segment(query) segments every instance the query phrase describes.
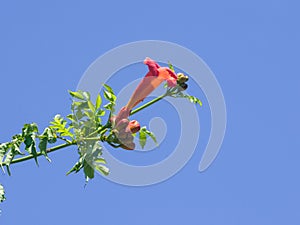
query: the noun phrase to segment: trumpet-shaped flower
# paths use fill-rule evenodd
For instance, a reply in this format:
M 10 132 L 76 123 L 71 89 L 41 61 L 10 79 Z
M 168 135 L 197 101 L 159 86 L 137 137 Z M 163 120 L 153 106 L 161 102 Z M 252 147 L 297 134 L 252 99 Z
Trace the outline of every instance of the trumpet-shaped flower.
M 177 75 L 170 69 L 166 67 L 161 67 L 153 60 L 147 57 L 144 62 L 148 67 L 149 71 L 139 84 L 127 104 L 127 105 L 122 108 L 121 109 L 116 117 L 112 118 L 115 125 L 115 128 L 118 132 L 117 138 L 121 143 L 121 147 L 125 149 L 134 149 L 135 146 L 133 142 L 133 137 L 130 133 L 135 133 L 140 130 L 140 126 L 138 122 L 134 120 L 129 122 L 128 118 L 133 107 L 142 101 L 153 91 L 164 81 L 166 81 L 169 87 L 173 87 L 177 85 Z
M 148 66 L 149 70 L 134 92 L 126 106 L 126 108 L 130 110 L 135 106 L 142 101 L 164 81 L 167 81 L 167 83 L 169 87 L 173 87 L 177 85 L 177 75 L 170 69 L 166 67 L 161 67 L 153 60 L 147 57 L 144 61 L 144 65 L 145 64 Z

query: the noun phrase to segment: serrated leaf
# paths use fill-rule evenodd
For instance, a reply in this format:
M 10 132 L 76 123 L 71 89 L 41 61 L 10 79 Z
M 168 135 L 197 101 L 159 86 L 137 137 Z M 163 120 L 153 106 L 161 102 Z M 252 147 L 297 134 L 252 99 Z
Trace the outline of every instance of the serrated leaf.
M 45 129 L 47 135 L 48 141 L 48 143 L 52 144 L 56 142 L 57 140 L 57 136 L 55 132 L 50 128 L 49 127 Z
M 78 99 L 82 100 L 86 100 L 85 99 L 82 92 L 78 92 L 68 91 L 71 96 Z
M 51 161 L 47 154 L 47 149 L 48 137 L 46 136 L 42 138 L 42 140 L 41 138 L 38 146 L 40 150 L 40 151 L 49 162 L 51 162 Z
M 157 144 L 156 135 L 155 137 L 154 133 L 149 131 L 150 130 L 145 130 L 146 134 Z
M 73 122 L 77 120 L 75 119 L 73 114 L 70 114 L 65 117 Z
M 108 85 L 107 84 L 103 84 L 103 85 L 108 92 L 113 93 L 114 93 L 112 88 Z
M 115 104 L 112 102 L 110 102 L 105 105 L 103 107 L 108 110 L 112 112 L 112 113 L 116 110 L 114 108 Z
M 73 172 L 78 173 L 81 169 L 83 166 L 82 162 L 80 159 L 79 161 L 75 163 L 75 165 L 65 174 L 68 175 Z
M 11 176 L 10 167 L 9 169 L 10 164 L 14 158 L 15 154 L 14 154 L 13 150 L 9 150 L 7 154 L 6 155 L 4 162 L 4 163 L 6 166 L 7 172 L 9 176 Z
M 201 100 L 194 96 L 192 96 L 188 95 L 188 98 L 192 103 L 196 104 L 200 104 L 198 105 L 202 106 L 202 104 Z
M 99 93 L 97 96 L 97 97 L 95 105 L 95 108 L 98 110 L 100 108 L 102 101 L 102 99 Z
M 146 134 L 146 133 L 144 129 L 140 129 L 139 134 L 139 142 L 142 148 L 144 148 L 144 147 L 146 144 L 146 139 L 147 141 Z
M 104 116 L 106 112 L 103 110 L 99 110 L 96 114 L 96 116 L 100 117 Z
M 105 89 L 103 93 L 104 93 L 104 97 L 111 102 L 115 102 L 116 101 L 116 97 L 111 87 L 105 84 L 104 85 Z
M 93 179 L 94 177 L 94 169 L 85 159 L 84 164 L 84 173 L 86 178 L 88 178 L 87 180 L 88 182 L 88 179 Z
M 36 145 L 35 140 L 36 134 L 38 131 L 37 125 L 33 123 L 31 124 L 25 124 L 22 130 L 22 135 L 24 139 L 25 149 L 27 152 L 33 156 L 36 163 L 38 166 L 37 155 L 38 155 L 36 149 Z M 13 153 L 15 152 L 13 151 L 12 151 Z
M 0 163 L 2 167 L 2 163 L 5 155 L 8 149 L 8 143 L 2 143 L 4 144 L 0 144 Z
M 110 92 L 106 91 L 104 91 L 104 96 L 107 100 L 111 101 L 112 97 L 112 94 Z
M 11 176 L 10 166 L 8 165 L 6 165 L 6 169 L 9 176 Z
M 171 69 L 175 74 L 175 70 L 173 66 L 169 61 L 168 64 L 169 69 Z
M 16 155 L 18 154 L 19 155 L 25 155 L 21 152 L 20 147 L 20 143 L 16 143 L 16 142 L 12 144 L 12 148 Z
M 157 141 L 155 136 L 154 133 L 148 130 L 147 130 L 146 126 L 145 126 L 141 128 L 139 132 L 139 142 L 142 148 L 144 148 L 145 144 L 146 146 L 147 136 L 149 136 L 157 145 Z
M 91 101 L 90 100 L 86 103 L 88 103 L 88 106 L 90 110 L 94 113 L 95 111 L 95 107 Z
M 107 163 L 105 159 L 103 158 L 99 158 L 94 161 L 96 163 L 102 164 L 106 164 Z
M 69 137 L 73 139 L 74 137 L 74 135 L 71 131 L 70 133 L 71 126 L 67 127 L 67 121 L 65 121 L 59 114 L 54 117 L 53 121 L 52 121 L 49 123 L 53 125 L 48 126 L 51 128 L 49 129 L 53 129 L 57 132 L 61 134 L 60 135 L 65 137 Z
M 95 169 L 101 173 L 106 176 L 109 175 L 110 170 L 109 172 L 109 170 L 110 169 L 103 165 L 97 165 L 96 164 Z

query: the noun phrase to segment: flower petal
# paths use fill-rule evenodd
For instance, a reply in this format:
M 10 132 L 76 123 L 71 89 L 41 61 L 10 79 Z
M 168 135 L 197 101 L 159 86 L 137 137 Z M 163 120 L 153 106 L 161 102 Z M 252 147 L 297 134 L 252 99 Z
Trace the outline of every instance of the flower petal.
M 177 77 L 175 73 L 170 69 L 166 67 L 161 67 L 153 60 L 147 57 L 144 61 L 144 64 L 148 65 L 149 71 L 140 83 L 134 92 L 126 106 L 130 110 L 143 100 L 154 90 L 164 81 L 167 81 L 168 87 L 172 87 L 176 86 L 177 82 Z

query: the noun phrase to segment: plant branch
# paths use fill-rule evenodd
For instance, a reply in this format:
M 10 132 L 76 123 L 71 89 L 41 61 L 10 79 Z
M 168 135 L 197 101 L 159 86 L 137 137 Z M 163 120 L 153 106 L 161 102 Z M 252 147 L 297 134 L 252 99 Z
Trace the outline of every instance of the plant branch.
M 132 115 L 142 110 L 159 101 L 165 97 L 170 95 L 170 93 L 168 90 L 166 93 L 150 101 L 143 105 L 132 111 L 131 111 L 130 115 Z M 96 134 L 97 134 L 102 131 L 111 126 L 109 119 L 107 123 L 107 124 L 99 128 L 95 131 L 88 135 L 84 140 L 100 140 L 99 137 L 92 137 Z M 78 143 L 75 141 L 71 142 L 70 140 L 65 140 L 68 143 L 66 143 L 46 149 L 47 153 L 50 153 L 58 150 L 64 148 L 68 147 L 72 145 L 76 145 Z M 27 155 L 27 156 L 22 157 L 12 160 L 10 164 L 14 164 L 25 161 L 29 160 L 35 157 L 35 156 L 31 155 Z M 44 154 L 42 152 L 38 152 L 36 156 L 36 158 Z M 63 140 L 64 140 L 63 138 L 59 137 L 57 137 Z M 2 166 L 5 166 L 5 164 L 2 164 Z
M 134 110 L 131 111 L 130 115 L 132 115 L 142 110 L 159 101 L 164 98 L 164 97 L 169 96 L 169 92 L 167 91 L 166 93 L 148 102 Z
M 76 145 L 77 143 L 78 142 L 73 142 L 71 143 L 66 143 L 50 148 L 47 149 L 47 153 L 50 153 L 58 150 L 72 145 Z M 21 157 L 13 160 L 10 164 L 13 164 L 18 163 L 24 161 L 30 160 L 31 159 L 35 157 L 33 155 L 29 155 L 27 156 Z M 40 152 L 38 152 L 36 156 L 38 157 L 42 155 L 44 155 Z M 4 166 L 5 166 L 5 164 L 1 165 Z

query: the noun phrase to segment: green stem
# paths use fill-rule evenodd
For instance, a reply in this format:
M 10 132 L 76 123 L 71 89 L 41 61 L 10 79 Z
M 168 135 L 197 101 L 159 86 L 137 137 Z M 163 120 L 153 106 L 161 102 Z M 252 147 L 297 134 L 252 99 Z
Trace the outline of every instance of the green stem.
M 102 127 L 98 128 L 98 129 L 88 135 L 87 138 L 88 138 L 95 135 L 96 134 L 97 134 L 106 129 L 111 127 L 111 122 L 110 124 L 109 119 L 107 123 L 107 124 Z
M 78 143 L 74 142 L 71 142 L 73 143 L 65 143 L 51 148 L 47 149 L 47 153 L 50 153 L 58 150 L 72 145 L 76 145 Z M 20 162 L 29 160 L 35 157 L 33 155 L 29 155 L 27 156 L 15 159 L 9 164 L 13 164 L 18 163 Z M 38 157 L 42 155 L 41 151 L 40 153 L 39 151 L 36 156 Z M 5 165 L 4 163 L 3 167 Z
M 148 107 L 153 104 L 159 101 L 165 97 L 169 95 L 169 94 L 167 91 L 166 93 L 150 101 L 134 110 L 131 111 L 130 115 L 132 115 L 142 110 L 147 107 Z

